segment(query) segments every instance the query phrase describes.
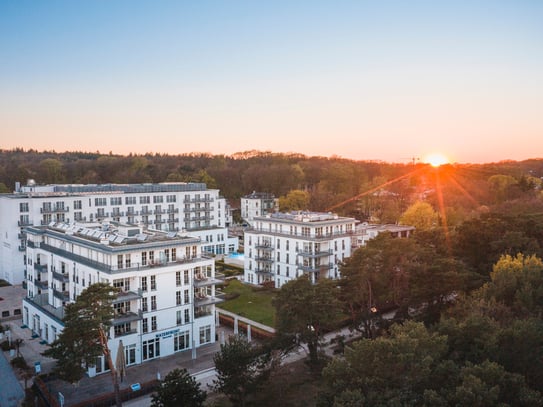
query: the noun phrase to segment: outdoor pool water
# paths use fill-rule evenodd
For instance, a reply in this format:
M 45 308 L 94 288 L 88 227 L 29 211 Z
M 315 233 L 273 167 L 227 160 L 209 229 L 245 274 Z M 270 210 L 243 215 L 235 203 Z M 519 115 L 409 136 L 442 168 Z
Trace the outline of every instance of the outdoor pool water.
M 243 261 L 244 259 L 244 253 L 240 253 L 234 252 L 236 253 L 232 253 L 228 254 L 227 258 Z

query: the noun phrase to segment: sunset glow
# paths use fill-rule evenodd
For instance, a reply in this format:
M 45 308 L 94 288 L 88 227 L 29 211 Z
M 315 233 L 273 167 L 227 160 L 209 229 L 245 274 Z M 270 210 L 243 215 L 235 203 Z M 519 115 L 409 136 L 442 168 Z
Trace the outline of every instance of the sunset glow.
M 449 163 L 449 159 L 444 155 L 440 153 L 433 153 L 428 155 L 424 158 L 424 162 L 434 167 L 438 167 L 442 165 L 447 164 Z

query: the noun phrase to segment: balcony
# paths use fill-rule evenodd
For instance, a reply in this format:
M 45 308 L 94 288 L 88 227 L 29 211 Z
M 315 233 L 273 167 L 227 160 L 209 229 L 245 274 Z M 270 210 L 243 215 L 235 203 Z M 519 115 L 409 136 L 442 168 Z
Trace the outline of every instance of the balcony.
M 267 263 L 269 264 L 274 263 L 274 259 L 270 256 L 256 256 L 254 261 Z
M 34 285 L 43 290 L 45 290 L 49 288 L 48 281 L 46 280 L 36 280 L 38 279 L 34 280 Z
M 70 301 L 69 292 L 70 291 L 60 291 L 56 289 L 53 289 L 53 293 L 54 297 L 63 301 L 63 302 L 67 302 Z
M 179 213 L 179 208 L 168 208 L 167 211 L 168 214 L 175 213 Z
M 22 240 L 26 239 L 27 235 L 26 232 L 20 232 L 19 234 L 18 232 L 17 238 Z
M 48 270 L 48 265 L 46 264 L 40 264 L 34 263 L 34 269 L 39 272 L 47 272 Z
M 258 268 L 254 270 L 256 274 L 258 274 L 266 276 L 273 276 L 275 275 L 273 271 L 269 269 L 264 269 Z
M 255 246 L 256 249 L 269 251 L 273 251 L 274 249 L 274 248 L 271 243 L 270 243 L 264 242 L 266 243 L 257 243 Z
M 167 220 L 165 219 L 158 219 L 152 222 L 155 224 L 163 224 L 167 222 Z
M 185 199 L 184 199 L 183 203 L 188 204 L 186 203 L 191 203 L 214 202 L 214 198 L 208 197 L 199 197 L 201 198 Z
M 325 250 L 321 251 L 299 251 L 298 254 L 299 255 L 303 257 L 314 258 L 325 257 L 329 256 L 333 254 L 333 250 Z
M 69 275 L 66 273 L 59 273 L 55 271 L 53 271 L 52 274 L 54 279 L 65 283 L 69 282 Z
M 133 301 L 138 300 L 142 298 L 142 295 L 138 293 L 131 291 L 123 291 L 118 293 L 117 292 L 117 296 L 115 300 L 113 300 L 113 304 L 117 303 Z
M 135 313 L 131 312 L 128 312 L 124 313 L 117 313 L 114 317 L 112 324 L 114 326 L 118 325 L 122 325 L 128 323 L 141 320 L 143 317 L 143 313 L 141 312 Z
M 211 305 L 223 302 L 224 300 L 217 295 L 213 296 L 201 296 L 195 295 L 194 300 L 195 307 L 201 307 L 209 305 Z
M 32 224 L 33 223 L 29 220 L 19 220 L 18 222 L 18 226 L 22 227 L 25 226 L 31 226 Z
M 302 265 L 298 265 L 297 269 L 307 273 L 319 272 L 323 272 L 328 270 L 333 269 L 333 263 L 327 263 L 329 264 L 322 265 L 308 266 Z
M 195 276 L 194 281 L 194 286 L 198 288 L 203 287 L 215 285 L 224 283 L 225 282 L 221 280 L 213 277 L 201 276 Z
M 212 309 L 209 308 L 204 306 L 205 307 L 199 307 L 195 309 L 194 313 L 194 317 L 197 318 L 208 317 L 213 315 L 214 314 L 212 310 Z
M 41 214 L 54 213 L 62 213 L 69 212 L 69 207 L 59 207 L 53 206 L 55 207 L 40 208 L 40 212 Z
M 152 210 L 148 209 L 142 209 L 140 212 L 141 215 L 150 215 L 154 212 Z

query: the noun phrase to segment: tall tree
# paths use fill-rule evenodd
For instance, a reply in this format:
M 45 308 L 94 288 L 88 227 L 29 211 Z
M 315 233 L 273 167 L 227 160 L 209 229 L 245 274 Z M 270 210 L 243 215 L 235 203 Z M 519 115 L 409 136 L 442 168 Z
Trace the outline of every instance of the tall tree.
M 65 309 L 64 328 L 59 336 L 43 354 L 57 360 L 57 364 L 54 370 L 60 378 L 71 383 L 78 382 L 84 375 L 88 367 L 94 365 L 97 357 L 103 355 L 110 369 L 117 406 L 121 405 L 117 373 L 111 357 L 111 352 L 108 346 L 108 334 L 114 315 L 112 302 L 116 297 L 114 288 L 107 283 L 97 283 L 89 286 L 77 297 L 76 301 L 67 305 Z
M 306 343 L 308 350 L 311 367 L 317 367 L 319 363 L 319 343 L 326 329 L 332 328 L 337 321 L 340 313 L 340 304 L 338 296 L 337 282 L 329 279 L 320 279 L 316 284 L 312 284 L 306 275 L 283 285 L 273 302 L 276 309 L 276 324 L 278 336 L 290 338 L 293 343 L 297 344 Z
M 189 374 L 187 370 L 183 369 L 175 369 L 168 373 L 155 394 L 152 395 L 152 400 L 151 407 L 176 407 L 180 406 L 187 407 L 199 407 L 203 406 L 206 398 L 206 392 L 200 389 L 200 384 Z
M 254 347 L 242 336 L 235 335 L 230 337 L 228 343 L 221 345 L 220 351 L 214 356 L 214 361 L 217 372 L 217 378 L 213 383 L 214 389 L 227 395 L 232 402 L 236 405 L 244 406 L 249 395 L 257 390 L 259 386 L 267 376 L 268 372 L 267 365 L 268 360 L 266 355 L 262 353 L 258 347 Z
M 279 210 L 282 212 L 286 212 L 296 210 L 307 210 L 309 205 L 309 195 L 307 192 L 300 190 L 292 190 L 285 196 L 279 197 Z
M 417 201 L 409 207 L 407 209 L 401 216 L 399 222 L 402 224 L 407 225 L 414 226 L 418 229 L 424 230 L 432 228 L 437 226 L 438 218 L 437 212 L 433 208 L 428 202 Z

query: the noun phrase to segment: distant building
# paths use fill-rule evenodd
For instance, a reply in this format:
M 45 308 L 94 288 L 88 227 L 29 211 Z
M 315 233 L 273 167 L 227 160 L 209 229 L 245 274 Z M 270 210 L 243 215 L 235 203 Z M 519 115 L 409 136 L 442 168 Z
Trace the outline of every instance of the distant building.
M 241 218 L 250 225 L 252 225 L 254 218 L 272 213 L 276 211 L 278 206 L 277 201 L 273 194 L 270 193 L 254 192 L 241 198 Z
M 313 283 L 322 278 L 339 278 L 339 263 L 349 256 L 358 243 L 355 228 L 356 222 L 354 218 L 341 217 L 332 213 L 300 212 L 288 213 L 274 213 L 253 218 L 253 227 L 246 230 L 244 239 L 245 243 L 244 276 L 246 282 L 253 284 L 261 284 L 267 281 L 275 281 L 275 287 L 280 287 L 285 283 L 306 273 Z
M 27 294 L 23 302 L 22 322 L 29 327 L 35 336 L 48 343 L 53 342 L 64 328 L 63 319 L 65 305 L 74 301 L 80 293 L 93 283 L 105 282 L 120 290 L 113 305 L 115 314 L 109 334 L 109 345 L 114 361 L 122 339 L 127 365 L 143 363 L 157 358 L 192 349 L 215 341 L 215 304 L 221 301 L 215 294 L 215 275 L 214 260 L 203 252 L 201 240 L 175 232 L 149 231 L 135 225 L 125 225 L 114 222 L 93 225 L 73 223 L 53 222 L 49 226 L 27 228 L 26 258 L 27 262 Z M 107 367 L 103 357 L 96 359 L 96 366 L 88 369 L 91 376 L 105 371 Z
M 0 277 L 12 284 L 21 284 L 24 278 L 26 243 L 25 227 L 47 225 L 53 222 L 75 223 L 107 220 L 141 226 L 150 230 L 189 232 L 193 236 L 201 239 L 203 243 L 202 250 L 214 254 L 223 254 L 238 251 L 238 238 L 229 238 L 227 229 L 228 211 L 225 199 L 219 195 L 219 189 L 208 189 L 204 183 L 116 184 L 86 185 L 74 184 L 52 185 L 37 185 L 31 180 L 25 187 L 17 183 L 15 192 L 11 194 L 0 194 Z
M 390 233 L 391 236 L 397 238 L 408 238 L 414 232 L 415 228 L 414 226 L 401 225 L 391 224 L 370 224 L 364 221 L 363 223 L 356 225 L 357 246 L 365 246 L 369 240 L 374 238 L 381 233 Z

